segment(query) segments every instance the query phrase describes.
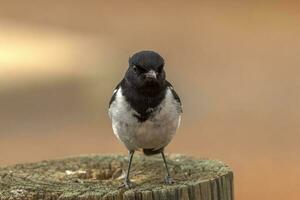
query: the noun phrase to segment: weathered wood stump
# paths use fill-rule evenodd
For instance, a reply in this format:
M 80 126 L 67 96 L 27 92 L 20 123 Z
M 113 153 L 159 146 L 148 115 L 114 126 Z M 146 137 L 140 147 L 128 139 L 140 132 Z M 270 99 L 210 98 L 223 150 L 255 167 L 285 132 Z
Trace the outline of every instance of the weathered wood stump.
M 117 188 L 122 184 L 124 176 L 124 171 L 127 167 L 128 160 L 126 156 L 120 155 L 90 155 L 57 160 L 53 160 L 27 164 L 20 164 L 4 168 L 0 168 L 0 199 L 3 200 L 53 200 L 57 199 L 62 200 L 98 200 L 102 199 L 109 200 L 120 200 L 124 199 L 133 200 L 170 200 L 174 199 L 181 200 L 233 200 L 233 174 L 230 168 L 220 161 L 204 159 L 195 159 L 180 155 L 171 155 L 167 157 L 171 173 L 176 182 L 174 185 L 165 185 L 163 181 L 165 174 L 165 170 L 161 156 L 154 156 L 148 157 L 141 155 L 135 155 L 133 162 L 131 173 L 131 179 L 134 183 L 133 189 Z

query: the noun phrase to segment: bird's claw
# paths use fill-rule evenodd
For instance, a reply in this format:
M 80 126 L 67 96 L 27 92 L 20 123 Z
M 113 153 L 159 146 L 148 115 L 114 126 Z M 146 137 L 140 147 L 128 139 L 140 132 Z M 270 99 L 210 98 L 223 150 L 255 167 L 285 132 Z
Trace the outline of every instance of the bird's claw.
M 165 179 L 165 183 L 168 184 L 174 184 L 175 182 L 173 178 L 169 176 L 166 176 Z
M 124 182 L 124 187 L 127 189 L 131 189 L 133 185 L 131 181 L 129 179 L 125 179 Z
M 124 180 L 123 184 L 118 187 L 118 189 L 124 188 L 129 189 L 131 189 L 133 186 L 132 182 L 129 180 Z

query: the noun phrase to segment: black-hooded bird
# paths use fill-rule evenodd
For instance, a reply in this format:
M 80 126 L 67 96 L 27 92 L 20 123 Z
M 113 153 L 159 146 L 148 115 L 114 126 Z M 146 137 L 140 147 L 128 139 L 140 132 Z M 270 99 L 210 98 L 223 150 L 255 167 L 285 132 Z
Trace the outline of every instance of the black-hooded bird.
M 174 182 L 170 174 L 164 153 L 164 149 L 170 142 L 178 129 L 180 122 L 182 110 L 181 100 L 170 83 L 166 79 L 166 74 L 164 69 L 165 63 L 163 58 L 157 53 L 153 51 L 141 51 L 136 53 L 129 58 L 129 66 L 124 77 L 114 90 L 113 95 L 109 103 L 109 115 L 112 121 L 112 125 L 113 131 L 116 136 L 125 146 L 129 152 L 129 161 L 126 176 L 125 174 L 124 186 L 130 189 L 132 185 L 129 177 L 130 169 L 134 152 L 142 149 L 145 155 L 161 154 L 165 165 L 166 171 L 165 183 L 170 184 Z

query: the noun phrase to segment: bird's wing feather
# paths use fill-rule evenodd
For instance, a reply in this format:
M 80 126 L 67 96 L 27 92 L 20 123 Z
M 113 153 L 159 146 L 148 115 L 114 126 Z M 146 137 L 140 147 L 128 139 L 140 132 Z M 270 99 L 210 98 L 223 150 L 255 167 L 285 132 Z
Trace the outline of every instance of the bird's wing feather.
M 118 89 L 120 88 L 121 82 L 115 87 L 115 91 L 114 89 L 113 94 L 109 102 L 109 108 L 115 99 Z
M 172 93 L 174 98 L 178 103 L 180 107 L 180 109 L 179 107 L 181 114 L 183 112 L 182 105 L 181 101 L 178 95 L 175 91 L 171 83 L 166 80 L 167 87 L 171 90 Z

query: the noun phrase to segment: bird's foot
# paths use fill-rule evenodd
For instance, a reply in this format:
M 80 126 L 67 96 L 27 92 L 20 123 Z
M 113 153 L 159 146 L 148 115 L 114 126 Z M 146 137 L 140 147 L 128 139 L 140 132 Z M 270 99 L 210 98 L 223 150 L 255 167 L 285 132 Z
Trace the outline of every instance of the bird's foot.
M 133 187 L 133 183 L 128 179 L 124 181 L 125 188 L 127 189 L 131 189 Z
M 175 182 L 173 178 L 169 176 L 166 176 L 165 179 L 165 183 L 168 184 L 174 184 Z
M 122 185 L 118 187 L 119 189 L 122 188 L 131 189 L 133 187 L 133 183 L 128 179 L 125 179 Z

